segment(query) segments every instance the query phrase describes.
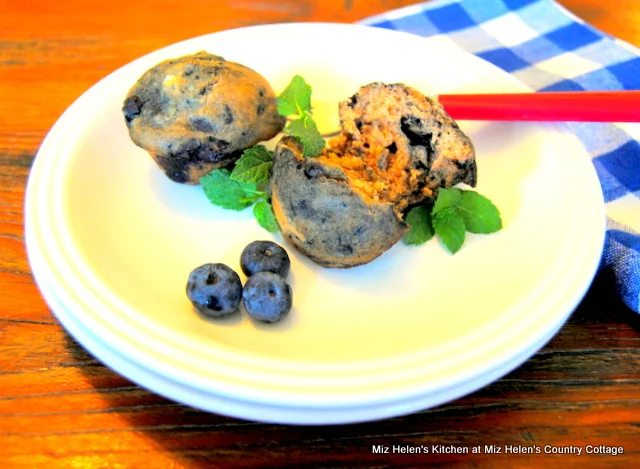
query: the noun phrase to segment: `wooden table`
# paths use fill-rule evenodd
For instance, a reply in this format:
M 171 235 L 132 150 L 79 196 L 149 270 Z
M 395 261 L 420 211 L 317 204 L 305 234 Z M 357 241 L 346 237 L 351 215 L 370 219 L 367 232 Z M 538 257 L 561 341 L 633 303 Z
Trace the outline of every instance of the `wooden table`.
M 209 414 L 179 405 L 140 388 L 99 364 L 62 329 L 42 299 L 30 273 L 25 252 L 23 232 L 23 203 L 25 184 L 31 162 L 45 134 L 66 107 L 96 81 L 138 56 L 182 39 L 234 27 L 268 22 L 311 21 L 352 22 L 375 13 L 418 2 L 409 0 L 331 1 L 310 0 L 156 1 L 2 0 L 0 22 L 0 468 L 64 468 L 357 467 L 604 467 L 640 467 L 640 317 L 620 303 L 608 274 L 600 274 L 579 307 L 556 337 L 529 361 L 501 380 L 469 396 L 429 411 L 373 423 L 328 427 L 292 427 L 254 423 Z M 536 456 L 486 454 L 415 456 L 372 453 L 372 445 L 451 445 L 461 446 L 508 445 L 566 446 L 605 445 L 625 448 L 617 457 L 544 455 Z M 635 0 L 561 0 L 565 7 L 604 30 L 640 47 L 640 3 Z

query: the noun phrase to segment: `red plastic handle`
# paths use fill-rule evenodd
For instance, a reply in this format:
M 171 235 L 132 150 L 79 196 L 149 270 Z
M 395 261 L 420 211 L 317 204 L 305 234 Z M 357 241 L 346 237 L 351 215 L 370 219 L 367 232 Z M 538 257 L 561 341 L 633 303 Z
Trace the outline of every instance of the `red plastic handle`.
M 454 119 L 465 120 L 518 121 L 607 122 L 640 122 L 640 91 L 560 92 L 515 93 L 497 94 L 440 95 L 438 99 L 445 109 Z

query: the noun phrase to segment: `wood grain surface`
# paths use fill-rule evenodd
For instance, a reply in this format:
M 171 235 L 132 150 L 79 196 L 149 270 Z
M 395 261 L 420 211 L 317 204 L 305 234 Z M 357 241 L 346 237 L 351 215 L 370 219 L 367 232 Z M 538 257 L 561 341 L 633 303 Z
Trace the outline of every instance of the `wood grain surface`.
M 352 22 L 367 16 L 418 2 L 398 0 L 332 0 L 144 1 L 0 1 L 0 25 L 0 468 L 249 468 L 396 467 L 491 468 L 640 468 L 640 317 L 620 303 L 608 273 L 601 273 L 567 324 L 549 344 L 514 372 L 476 393 L 434 409 L 399 418 L 364 424 L 322 427 L 295 427 L 248 422 L 201 412 L 167 400 L 138 387 L 100 364 L 64 332 L 45 304 L 30 273 L 23 238 L 23 209 L 25 185 L 32 160 L 46 133 L 67 106 L 99 79 L 142 54 L 190 37 L 243 25 L 296 21 Z M 640 47 L 640 2 L 633 0 L 560 0 L 565 7 L 602 30 Z M 623 453 L 614 457 L 595 454 L 569 455 L 504 455 L 507 445 L 623 447 Z M 374 454 L 372 446 L 429 446 L 483 447 L 481 454 Z M 484 445 L 498 445 L 504 454 L 487 454 Z

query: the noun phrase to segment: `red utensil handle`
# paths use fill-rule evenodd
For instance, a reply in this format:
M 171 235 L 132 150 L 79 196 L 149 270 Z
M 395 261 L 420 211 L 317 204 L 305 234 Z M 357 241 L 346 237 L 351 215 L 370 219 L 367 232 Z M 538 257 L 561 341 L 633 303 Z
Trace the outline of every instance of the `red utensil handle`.
M 440 95 L 438 99 L 445 109 L 454 119 L 468 120 L 515 121 L 611 122 L 640 122 L 640 91 L 605 91 L 593 92 L 586 91 L 582 92 L 544 92 L 528 93 Z

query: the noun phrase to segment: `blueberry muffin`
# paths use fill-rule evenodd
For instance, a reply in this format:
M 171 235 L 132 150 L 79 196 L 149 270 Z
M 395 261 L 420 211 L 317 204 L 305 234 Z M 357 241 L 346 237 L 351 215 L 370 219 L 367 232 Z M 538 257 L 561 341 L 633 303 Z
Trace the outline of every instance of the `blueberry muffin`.
M 373 83 L 362 87 L 349 99 L 340 103 L 339 110 L 342 132 L 331 141 L 319 158 L 324 164 L 341 166 L 344 170 L 355 190 L 372 199 L 392 202 L 399 214 L 410 205 L 434 198 L 441 187 L 450 187 L 462 182 L 472 186 L 476 186 L 477 174 L 474 148 L 470 139 L 461 131 L 456 123 L 438 102 L 403 84 L 386 85 L 381 83 Z
M 162 62 L 145 72 L 129 92 L 124 102 L 123 112 L 130 136 L 134 143 L 149 152 L 159 166 L 171 180 L 181 183 L 197 184 L 200 178 L 215 169 L 229 165 L 238 159 L 243 150 L 277 135 L 284 127 L 285 119 L 277 113 L 277 97 L 264 77 L 247 67 L 205 52 L 199 53 Z
M 357 93 L 339 105 L 342 133 L 332 140 L 317 159 L 304 159 L 300 148 L 294 140 L 285 137 L 276 147 L 271 185 L 274 212 L 285 236 L 296 248 L 320 265 L 327 267 L 350 267 L 370 262 L 396 243 L 408 229 L 403 220 L 406 212 L 411 206 L 436 197 L 438 189 L 462 183 L 475 187 L 477 176 L 474 148 L 470 140 L 437 102 L 402 84 L 373 83 L 359 89 Z
M 407 227 L 396 213 L 393 204 L 383 200 L 375 201 L 357 192 L 353 187 L 343 169 L 336 165 L 324 164 L 317 159 L 303 157 L 303 149 L 299 142 L 291 137 L 284 137 L 278 144 L 274 153 L 274 163 L 272 171 L 271 199 L 274 212 L 285 238 L 301 252 L 323 267 L 348 267 L 368 263 L 395 244 L 406 233 Z

